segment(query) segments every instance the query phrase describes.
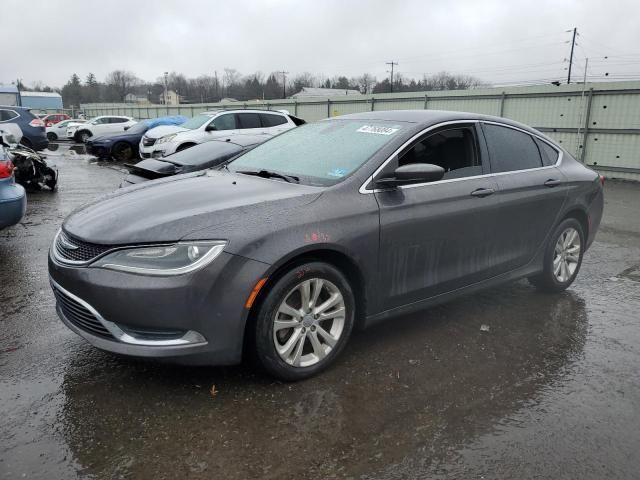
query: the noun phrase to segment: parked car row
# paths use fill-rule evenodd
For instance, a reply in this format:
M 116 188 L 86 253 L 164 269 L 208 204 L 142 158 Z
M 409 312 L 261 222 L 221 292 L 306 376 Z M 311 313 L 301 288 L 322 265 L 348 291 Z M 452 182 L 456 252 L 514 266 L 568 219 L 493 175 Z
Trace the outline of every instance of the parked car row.
M 137 123 L 130 127 L 125 127 L 124 131 L 92 137 L 87 141 L 87 153 L 94 155 L 100 158 L 114 158 L 120 161 L 128 161 L 139 156 L 139 145 L 144 134 L 151 129 L 156 129 L 163 126 L 174 126 L 183 124 L 188 119 L 183 116 L 167 116 L 149 120 L 145 120 Z

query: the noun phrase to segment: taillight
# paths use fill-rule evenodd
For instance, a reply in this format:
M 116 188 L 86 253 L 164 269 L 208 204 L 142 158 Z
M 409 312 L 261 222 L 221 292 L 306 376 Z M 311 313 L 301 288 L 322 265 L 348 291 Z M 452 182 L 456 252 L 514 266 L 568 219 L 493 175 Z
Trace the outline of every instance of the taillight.
M 605 182 L 605 176 L 603 175 L 599 175 L 599 179 L 602 186 L 604 186 Z
M 30 123 L 29 121 L 29 125 L 33 127 L 45 127 L 45 123 L 40 119 L 38 118 L 34 118 Z
M 11 177 L 13 173 L 14 167 L 11 161 L 0 161 L 0 179 L 5 178 Z

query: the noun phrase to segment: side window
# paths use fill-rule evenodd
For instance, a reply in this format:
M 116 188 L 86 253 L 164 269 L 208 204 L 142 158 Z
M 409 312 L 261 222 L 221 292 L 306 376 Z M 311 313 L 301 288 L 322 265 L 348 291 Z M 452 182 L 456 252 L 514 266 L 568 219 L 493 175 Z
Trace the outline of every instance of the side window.
M 556 149 L 552 147 L 547 143 L 541 140 L 536 139 L 536 143 L 538 144 L 542 158 L 542 162 L 544 166 L 550 166 L 555 165 L 558 160 L 559 153 Z
M 261 128 L 262 126 L 259 115 L 256 113 L 240 113 L 238 115 L 240 123 L 240 128 L 243 129 Z
M 411 147 L 400 154 L 398 158 L 398 166 L 416 163 L 426 163 L 441 166 L 445 171 L 443 179 L 459 178 L 483 174 L 482 168 L 478 153 L 477 144 L 473 128 L 469 127 L 447 129 L 432 133 L 415 143 Z
M 121 117 L 112 117 L 109 119 L 109 123 L 114 124 L 125 123 L 129 120 L 128 119 Z
M 0 121 L 9 121 L 19 116 L 14 112 L 10 110 L 0 110 Z
M 109 118 L 103 117 L 105 118 L 99 118 L 92 122 L 92 124 L 96 125 L 100 125 L 109 123 Z
M 523 132 L 511 128 L 488 124 L 484 124 L 483 127 L 490 155 L 491 165 L 491 171 L 496 173 L 522 170 L 541 167 L 542 163 L 540 153 L 536 144 L 531 136 Z
M 263 127 L 272 127 L 288 123 L 287 120 L 284 116 L 273 114 L 259 114 Z
M 216 130 L 232 130 L 238 128 L 236 125 L 236 119 L 234 114 L 224 114 L 215 118 L 212 123 L 216 128 Z

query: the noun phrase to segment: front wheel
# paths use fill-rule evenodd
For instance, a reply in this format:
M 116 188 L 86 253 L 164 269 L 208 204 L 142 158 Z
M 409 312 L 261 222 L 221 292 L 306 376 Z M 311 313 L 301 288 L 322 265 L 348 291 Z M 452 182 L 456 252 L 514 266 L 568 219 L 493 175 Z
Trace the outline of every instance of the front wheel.
M 573 283 L 579 271 L 583 257 L 585 245 L 584 231 L 579 221 L 573 218 L 568 218 L 559 224 L 546 247 L 544 259 L 544 271 L 538 275 L 528 279 L 538 290 L 553 293 L 563 291 Z
M 266 370 L 275 377 L 288 381 L 295 381 L 310 377 L 318 373 L 331 364 L 345 346 L 353 328 L 355 315 L 355 301 L 352 289 L 344 275 L 331 265 L 321 262 L 309 262 L 291 269 L 278 280 L 269 290 L 257 313 L 255 336 L 256 353 L 259 361 Z
M 132 159 L 133 153 L 133 148 L 129 143 L 125 142 L 120 142 L 113 146 L 112 152 L 112 156 L 118 161 L 124 162 Z
M 47 135 L 47 139 L 50 141 L 55 141 L 59 138 L 58 137 L 55 133 L 51 132 L 48 132 Z
M 76 141 L 80 143 L 87 143 L 87 142 L 91 136 L 91 132 L 84 130 L 76 134 Z

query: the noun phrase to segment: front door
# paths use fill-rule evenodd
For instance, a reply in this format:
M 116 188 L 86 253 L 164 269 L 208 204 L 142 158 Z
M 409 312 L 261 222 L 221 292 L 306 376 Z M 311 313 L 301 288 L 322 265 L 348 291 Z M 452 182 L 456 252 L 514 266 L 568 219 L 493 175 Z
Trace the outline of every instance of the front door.
M 398 166 L 413 163 L 426 163 L 440 165 L 446 170 L 443 179 L 436 182 L 405 186 L 375 192 L 380 209 L 381 244 L 379 263 L 379 280 L 382 294 L 381 303 L 389 308 L 405 305 L 484 280 L 494 274 L 493 257 L 495 253 L 494 236 L 497 205 L 495 180 L 487 175 L 486 154 L 480 147 L 477 127 L 474 123 L 444 127 L 419 138 L 405 149 L 383 169 L 379 177 L 387 175 Z

